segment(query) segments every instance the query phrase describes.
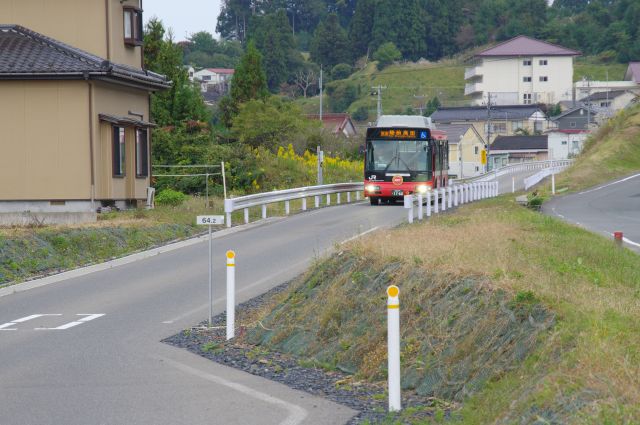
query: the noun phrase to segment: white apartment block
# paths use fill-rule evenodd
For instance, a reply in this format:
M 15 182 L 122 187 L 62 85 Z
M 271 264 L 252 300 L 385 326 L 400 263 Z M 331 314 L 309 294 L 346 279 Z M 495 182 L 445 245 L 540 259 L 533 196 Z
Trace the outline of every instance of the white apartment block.
M 475 57 L 475 65 L 465 70 L 465 95 L 470 96 L 474 105 L 486 104 L 490 94 L 492 105 L 517 105 L 542 103 L 554 104 L 564 100 L 571 100 L 573 91 L 573 59 L 579 52 L 524 36 L 519 36 L 478 53 Z

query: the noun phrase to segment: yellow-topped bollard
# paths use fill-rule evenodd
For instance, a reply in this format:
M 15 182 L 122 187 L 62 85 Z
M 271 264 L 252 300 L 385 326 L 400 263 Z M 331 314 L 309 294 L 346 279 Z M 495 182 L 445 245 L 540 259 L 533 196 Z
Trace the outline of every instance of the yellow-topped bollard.
M 226 253 L 227 275 L 227 297 L 226 310 L 227 314 L 226 323 L 226 336 L 227 340 L 234 338 L 235 328 L 235 252 L 229 249 Z
M 401 411 L 400 360 L 400 341 L 399 288 L 395 285 L 391 285 L 387 288 L 388 336 L 388 379 L 389 411 Z

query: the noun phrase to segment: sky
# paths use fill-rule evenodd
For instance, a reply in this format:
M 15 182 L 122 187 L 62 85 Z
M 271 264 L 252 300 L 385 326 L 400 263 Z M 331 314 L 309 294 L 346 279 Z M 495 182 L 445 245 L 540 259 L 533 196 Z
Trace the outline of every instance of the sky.
M 215 35 L 215 29 L 221 5 L 221 0 L 144 0 L 143 5 L 145 23 L 154 16 L 157 17 L 163 21 L 165 28 L 172 27 L 176 41 L 181 41 L 186 39 L 188 35 L 200 31 L 207 31 Z

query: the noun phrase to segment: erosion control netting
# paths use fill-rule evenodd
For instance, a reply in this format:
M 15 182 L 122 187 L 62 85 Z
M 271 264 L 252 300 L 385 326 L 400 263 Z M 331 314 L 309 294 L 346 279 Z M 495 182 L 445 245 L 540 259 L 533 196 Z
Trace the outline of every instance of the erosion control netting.
M 401 261 L 377 266 L 375 261 L 352 253 L 345 253 L 315 266 L 311 272 L 294 284 L 286 300 L 269 312 L 259 326 L 249 332 L 248 337 L 252 343 L 263 344 L 272 349 L 313 359 L 318 365 L 337 368 L 365 379 L 386 380 L 386 288 L 390 283 L 400 286 L 401 317 L 402 383 L 404 389 L 414 389 L 421 395 L 459 401 L 478 390 L 485 383 L 518 366 L 535 347 L 540 335 L 554 323 L 554 315 L 536 300 L 532 293 L 516 296 L 492 289 L 484 277 L 453 277 L 426 270 Z

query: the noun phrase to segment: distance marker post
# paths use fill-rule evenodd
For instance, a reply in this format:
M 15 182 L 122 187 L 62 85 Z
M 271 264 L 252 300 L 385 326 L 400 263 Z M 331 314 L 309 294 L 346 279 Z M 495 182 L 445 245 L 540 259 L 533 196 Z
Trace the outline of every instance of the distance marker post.
M 208 246 L 209 250 L 208 267 L 209 299 L 209 314 L 208 323 L 210 328 L 212 326 L 213 306 L 213 284 L 212 286 L 213 271 L 212 254 L 213 256 L 212 241 L 212 226 L 217 225 L 224 225 L 224 216 L 212 216 L 197 216 L 196 221 L 197 225 L 204 225 L 208 226 Z
M 399 296 L 399 287 L 392 285 L 387 288 L 388 334 L 388 380 L 389 412 L 396 412 L 401 410 L 400 362 L 400 333 Z

